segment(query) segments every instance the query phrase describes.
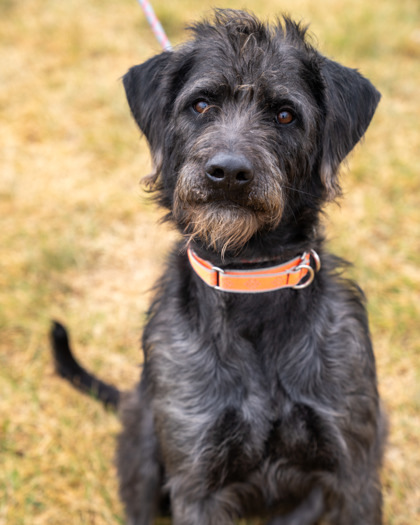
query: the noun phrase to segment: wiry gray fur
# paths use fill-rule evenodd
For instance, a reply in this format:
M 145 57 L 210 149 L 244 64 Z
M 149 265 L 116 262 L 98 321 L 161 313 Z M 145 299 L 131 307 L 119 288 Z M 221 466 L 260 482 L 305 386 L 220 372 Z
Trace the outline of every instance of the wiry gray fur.
M 120 438 L 118 453 L 122 497 L 132 524 L 147 524 L 151 507 L 159 501 L 165 491 L 170 493 L 175 524 L 228 524 L 241 515 L 281 515 L 270 524 L 315 524 L 323 516 L 327 523 L 344 525 L 381 524 L 381 498 L 378 472 L 382 449 L 383 423 L 378 402 L 374 362 L 362 297 L 359 290 L 335 274 L 334 266 L 324 253 L 324 270 L 317 275 L 317 282 L 305 290 L 247 296 L 227 295 L 210 290 L 192 274 L 189 285 L 200 300 L 190 305 L 180 305 L 179 287 L 185 267 L 177 268 L 174 261 L 170 262 L 169 278 L 163 281 L 144 336 L 146 362 L 141 385 L 123 408 L 124 431 Z M 155 478 L 159 463 L 162 467 L 160 482 Z M 155 497 L 148 495 L 151 486 L 157 486 Z M 154 425 L 149 424 L 154 413 Z
M 379 477 L 385 426 L 378 396 L 376 374 L 363 295 L 358 286 L 342 277 L 343 262 L 326 252 L 318 217 L 324 202 L 339 195 L 338 167 L 367 129 L 380 97 L 374 86 L 360 74 L 325 58 L 307 43 L 306 29 L 286 18 L 272 29 L 245 12 L 216 11 L 214 21 L 195 25 L 193 39 L 171 52 L 166 52 L 129 71 L 123 80 L 132 113 L 150 145 L 156 168 L 148 183 L 186 239 L 175 247 L 157 288 L 143 336 L 144 366 L 140 386 L 120 403 L 124 429 L 117 444 L 120 490 L 130 525 L 149 525 L 162 509 L 170 510 L 175 525 L 227 525 L 244 516 L 261 516 L 271 525 L 379 525 L 381 521 L 381 491 Z M 301 290 L 287 289 L 257 294 L 231 294 L 210 288 L 193 271 L 186 256 L 185 243 L 219 267 L 247 268 L 287 260 L 313 248 L 321 257 L 322 267 L 309 287 Z M 244 168 L 236 178 L 226 179 L 232 162 L 242 162 Z M 286 110 L 293 117 L 290 123 L 279 118 Z

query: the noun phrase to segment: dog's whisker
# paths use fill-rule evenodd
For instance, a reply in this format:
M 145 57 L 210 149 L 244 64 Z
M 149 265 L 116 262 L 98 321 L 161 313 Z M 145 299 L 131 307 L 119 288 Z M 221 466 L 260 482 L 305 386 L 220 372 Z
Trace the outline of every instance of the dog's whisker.
M 317 196 L 316 195 L 306 191 L 298 189 L 294 187 L 283 184 L 282 185 L 283 187 L 292 191 L 306 195 L 313 198 L 317 198 Z

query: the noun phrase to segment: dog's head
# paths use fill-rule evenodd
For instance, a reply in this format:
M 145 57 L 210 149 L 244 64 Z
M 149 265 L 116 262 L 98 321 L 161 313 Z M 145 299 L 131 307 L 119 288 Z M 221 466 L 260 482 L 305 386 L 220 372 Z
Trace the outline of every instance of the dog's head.
M 171 52 L 165 52 L 130 70 L 124 77 L 124 85 L 133 116 L 149 142 L 156 170 L 148 181 L 158 192 L 160 202 L 170 210 L 173 218 L 184 232 L 218 251 L 239 250 L 254 236 L 295 221 L 306 209 L 319 210 L 323 202 L 335 198 L 340 191 L 337 175 L 340 164 L 365 133 L 381 96 L 371 83 L 356 71 L 345 67 L 322 56 L 305 39 L 306 29 L 286 17 L 274 27 L 267 26 L 248 13 L 229 10 L 215 11 L 214 21 L 196 24 L 192 29 L 194 38 Z

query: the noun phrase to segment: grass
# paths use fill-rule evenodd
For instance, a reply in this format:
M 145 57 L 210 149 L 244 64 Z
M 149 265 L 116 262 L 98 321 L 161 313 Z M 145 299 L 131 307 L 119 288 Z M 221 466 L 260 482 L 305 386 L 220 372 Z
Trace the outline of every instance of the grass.
M 115 437 L 119 430 L 118 420 L 96 403 L 78 394 L 53 374 L 47 335 L 51 317 L 62 319 L 71 327 L 78 353 L 88 367 L 106 380 L 128 388 L 136 382 L 140 357 L 138 341 L 151 287 L 175 233 L 156 224 L 160 214 L 144 197 L 137 182 L 150 168 L 147 151 L 130 117 L 119 77 L 130 67 L 160 50 L 135 0 L 72 0 L 67 2 L 0 0 L 0 113 L 0 205 L 1 227 L 0 297 L 0 525 L 81 523 L 99 525 L 124 523 L 113 466 Z M 420 107 L 418 92 L 420 81 L 420 16 L 417 0 L 322 0 L 295 0 L 291 15 L 309 21 L 322 51 L 349 66 L 360 68 L 382 92 L 383 99 L 362 147 L 355 151 L 344 174 L 345 200 L 328 210 L 327 229 L 334 251 L 356 263 L 352 271 L 367 293 L 382 396 L 390 414 L 391 432 L 383 475 L 386 525 L 411 525 L 420 521 L 420 380 L 418 331 L 420 303 L 419 235 Z M 184 39 L 183 25 L 207 12 L 213 2 L 175 0 L 154 5 L 174 44 Z M 287 2 L 234 0 L 224 6 L 246 7 L 267 18 L 291 6 Z

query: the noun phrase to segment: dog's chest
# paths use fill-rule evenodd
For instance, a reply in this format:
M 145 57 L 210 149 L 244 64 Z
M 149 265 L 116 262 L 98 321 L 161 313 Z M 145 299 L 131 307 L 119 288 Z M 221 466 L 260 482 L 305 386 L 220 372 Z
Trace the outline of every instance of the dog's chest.
M 335 460 L 332 454 L 328 452 L 330 441 L 328 426 L 314 409 L 291 398 L 282 386 L 280 375 L 276 370 L 264 371 L 254 349 L 245 343 L 231 342 L 231 348 L 222 357 L 215 340 L 205 343 L 190 336 L 188 341 L 165 347 L 158 362 L 159 371 L 156 375 L 160 383 L 155 400 L 158 422 L 158 430 L 163 448 L 171 451 L 167 458 L 170 468 L 174 472 L 186 462 L 194 465 L 205 479 L 207 485 L 216 488 L 237 481 L 242 481 L 253 475 L 263 464 L 279 463 L 283 467 L 301 470 L 323 469 L 330 470 L 334 468 Z
M 304 396 L 295 389 L 292 393 L 285 383 L 284 364 L 294 352 L 289 339 L 280 328 L 269 342 L 260 336 L 264 330 L 245 326 L 238 315 L 234 318 L 215 309 L 207 314 L 213 321 L 208 330 L 199 330 L 183 317 L 175 318 L 162 311 L 154 320 L 159 322 L 151 332 L 151 367 L 155 386 L 153 394 L 158 436 L 163 450 L 166 464 L 173 473 L 187 464 L 203 476 L 209 486 L 223 486 L 233 481 L 241 481 L 253 475 L 264 464 L 278 464 L 285 468 L 301 470 L 323 469 L 330 470 L 335 466 L 334 454 L 327 452 L 332 442 L 331 425 L 324 420 L 319 411 L 303 402 Z M 298 345 L 302 348 L 306 345 L 301 340 Z M 253 336 L 259 331 L 260 337 Z
M 285 398 L 264 412 L 265 421 L 261 424 L 261 413 L 255 414 L 255 419 L 246 419 L 244 407 L 228 408 L 223 411 L 208 432 L 206 440 L 208 449 L 214 452 L 208 459 L 207 471 L 214 484 L 222 484 L 227 481 L 243 481 L 263 465 L 281 465 L 282 470 L 306 471 L 317 470 L 333 471 L 337 462 L 334 443 L 328 425 L 316 411 L 308 406 Z M 221 479 L 220 472 L 225 472 L 226 479 Z

